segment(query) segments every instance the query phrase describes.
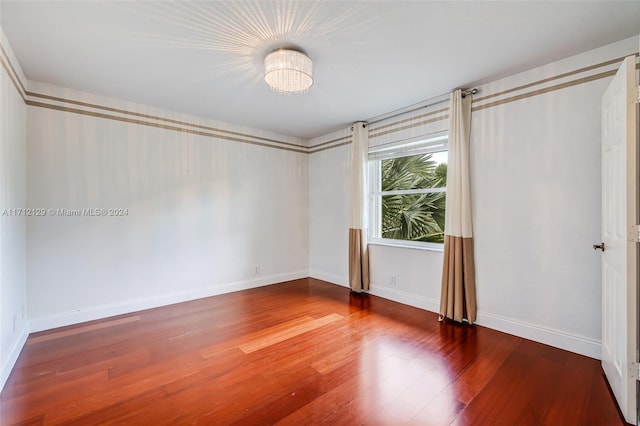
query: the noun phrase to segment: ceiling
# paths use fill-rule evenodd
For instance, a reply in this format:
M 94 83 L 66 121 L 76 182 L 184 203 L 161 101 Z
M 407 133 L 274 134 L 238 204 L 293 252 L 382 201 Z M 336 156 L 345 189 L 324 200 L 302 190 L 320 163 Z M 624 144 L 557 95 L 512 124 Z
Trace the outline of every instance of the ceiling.
M 636 35 L 640 32 L 640 1 L 469 2 L 459 1 L 180 1 L 176 2 L 154 1 L 24 1 L 0 0 L 0 23 L 28 79 L 35 80 L 187 113 L 304 138 L 309 138 L 437 96 L 457 87 L 470 87 Z M 272 93 L 263 81 L 263 58 L 269 51 L 286 44 L 301 47 L 314 61 L 315 84 L 306 95 L 285 96 Z

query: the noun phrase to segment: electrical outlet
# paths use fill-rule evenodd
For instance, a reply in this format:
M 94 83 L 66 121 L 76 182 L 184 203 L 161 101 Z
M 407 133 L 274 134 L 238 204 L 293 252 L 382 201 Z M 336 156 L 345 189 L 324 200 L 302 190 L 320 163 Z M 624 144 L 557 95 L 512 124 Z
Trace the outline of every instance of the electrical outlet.
M 260 269 L 259 265 L 255 265 L 257 266 L 254 266 L 254 275 L 259 275 L 260 273 Z
M 16 332 L 17 318 L 18 317 L 14 314 L 12 318 L 12 329 L 14 333 Z
M 390 278 L 390 285 L 392 286 L 396 286 L 397 282 L 397 277 L 394 275 L 393 274 Z

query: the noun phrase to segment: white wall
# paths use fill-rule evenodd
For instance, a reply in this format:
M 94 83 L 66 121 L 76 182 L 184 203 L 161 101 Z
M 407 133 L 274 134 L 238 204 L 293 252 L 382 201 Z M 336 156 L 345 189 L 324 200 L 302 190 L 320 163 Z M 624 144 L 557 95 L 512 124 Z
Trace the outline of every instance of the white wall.
M 28 284 L 29 316 L 33 331 L 169 303 L 308 276 L 308 189 L 307 154 L 176 131 L 29 105 L 27 119 L 28 161 L 28 206 L 49 209 L 119 208 L 129 210 L 125 217 L 32 217 L 27 220 Z M 116 105 L 117 101 L 31 82 L 31 89 L 102 105 Z M 145 113 L 160 114 L 140 105 L 126 104 L 127 110 Z M 254 135 L 279 139 L 294 143 L 290 138 L 254 131 Z M 163 111 L 163 117 L 184 119 Z M 226 125 L 227 130 L 248 131 Z M 192 117 L 188 121 L 203 121 Z
M 479 87 L 472 116 L 471 156 L 479 324 L 598 358 L 600 353 L 600 256 L 590 246 L 600 240 L 600 99 L 611 77 L 596 76 L 617 68 L 618 64 L 604 66 L 548 81 L 543 80 L 637 52 L 639 40 L 632 38 L 511 77 L 479 86 L 470 84 L 466 87 Z M 349 145 L 310 154 L 310 269 L 313 276 L 343 285 L 347 284 L 347 193 Z M 434 311 L 438 310 L 443 252 L 371 245 L 371 293 Z M 406 129 L 386 138 L 416 136 L 415 127 L 409 135 Z M 310 141 L 312 146 L 334 138 L 333 134 Z M 482 98 L 531 83 L 535 84 L 501 95 Z M 396 285 L 391 285 L 391 275 L 397 276 Z M 528 95 L 521 99 L 509 99 L 522 94 Z
M 21 215 L 16 216 L 9 209 L 22 209 L 26 207 L 26 108 L 20 93 L 14 85 L 6 69 L 1 66 L 0 71 L 0 367 L 0 390 L 4 385 L 27 337 L 26 306 L 26 271 L 25 267 L 26 251 L 26 225 L 25 216 Z M 0 30 L 0 41 L 11 58 L 13 55 L 4 35 Z M 23 72 L 16 66 L 16 71 L 20 77 Z M 7 63 L 7 58 L 2 55 L 2 60 Z
M 336 148 L 325 149 L 309 156 L 309 242 L 309 272 L 311 276 L 337 284 L 348 286 L 348 235 L 349 201 L 349 176 L 351 161 L 351 145 L 343 145 Z M 347 129 L 323 137 L 324 140 L 332 140 L 349 136 L 351 132 Z M 308 144 L 312 146 L 318 143 L 318 139 L 311 139 Z
M 601 239 L 600 170 L 600 99 L 611 78 L 605 78 L 581 85 L 476 112 L 472 127 L 472 186 L 474 201 L 474 221 L 479 309 L 485 314 L 511 319 L 599 341 L 601 312 L 600 282 L 600 253 L 591 248 Z

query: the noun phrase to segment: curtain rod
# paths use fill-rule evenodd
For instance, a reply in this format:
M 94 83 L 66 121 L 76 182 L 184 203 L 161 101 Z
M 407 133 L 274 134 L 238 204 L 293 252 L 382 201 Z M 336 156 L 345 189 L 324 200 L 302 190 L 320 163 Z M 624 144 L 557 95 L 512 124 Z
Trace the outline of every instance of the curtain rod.
M 446 102 L 450 99 L 448 97 L 444 99 L 439 99 L 445 96 L 448 96 L 451 92 L 439 96 L 433 97 L 423 102 L 429 102 L 438 98 L 439 100 L 411 109 L 404 111 L 400 110 L 400 111 L 394 114 L 387 116 L 378 116 L 381 118 L 377 118 L 370 121 L 366 122 L 367 125 L 370 125 L 402 115 L 406 114 L 434 106 Z M 478 88 L 472 88 L 474 89 L 462 90 L 462 96 L 463 98 L 470 94 L 474 95 L 478 93 Z

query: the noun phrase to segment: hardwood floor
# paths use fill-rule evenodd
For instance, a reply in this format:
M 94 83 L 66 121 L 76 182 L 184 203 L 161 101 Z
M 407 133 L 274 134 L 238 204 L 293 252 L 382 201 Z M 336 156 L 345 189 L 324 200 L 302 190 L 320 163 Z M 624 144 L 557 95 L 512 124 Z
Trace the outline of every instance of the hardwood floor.
M 605 382 L 598 361 L 481 327 L 439 323 L 435 314 L 371 296 L 350 294 L 347 289 L 310 278 L 138 312 L 31 335 L 0 397 L 0 424 L 121 424 L 144 425 L 174 424 L 303 425 L 311 424 L 432 425 L 624 425 Z

